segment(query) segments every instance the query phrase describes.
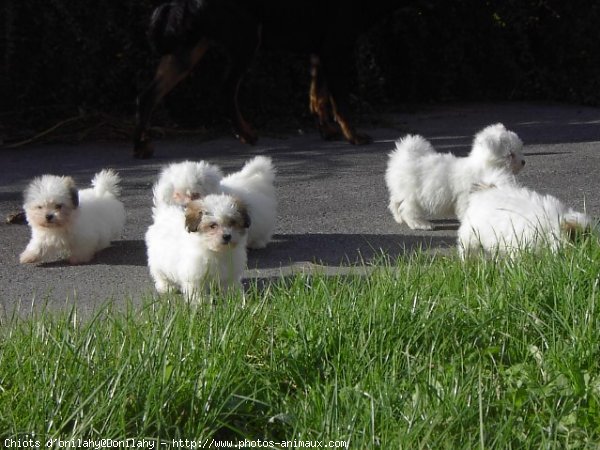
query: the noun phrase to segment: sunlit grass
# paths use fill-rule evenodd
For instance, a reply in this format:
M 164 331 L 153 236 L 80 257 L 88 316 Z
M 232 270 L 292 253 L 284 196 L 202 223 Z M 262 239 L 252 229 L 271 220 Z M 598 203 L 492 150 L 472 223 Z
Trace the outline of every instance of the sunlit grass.
M 247 290 L 245 309 L 235 297 L 195 308 L 184 303 L 178 295 L 146 300 L 144 306 L 117 313 L 108 305 L 93 318 L 79 321 L 75 314 L 44 313 L 29 319 L 5 318 L 0 329 L 0 439 L 34 433 L 42 439 L 101 438 L 205 439 L 350 440 L 350 448 L 594 448 L 600 437 L 600 315 L 598 308 L 600 248 L 596 242 L 583 242 L 556 255 L 525 255 L 518 262 L 474 260 L 462 264 L 455 256 L 416 254 L 376 269 L 368 276 L 299 275 Z

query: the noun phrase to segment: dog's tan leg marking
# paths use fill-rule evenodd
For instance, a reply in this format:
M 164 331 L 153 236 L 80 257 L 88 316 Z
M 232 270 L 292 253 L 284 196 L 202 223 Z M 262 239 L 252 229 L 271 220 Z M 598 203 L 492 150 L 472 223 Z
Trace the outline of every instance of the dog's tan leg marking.
M 352 144 L 357 145 L 362 145 L 370 143 L 372 141 L 371 137 L 367 135 L 362 133 L 358 133 L 350 123 L 348 119 L 342 114 L 339 107 L 338 107 L 334 98 L 330 97 L 331 102 L 334 116 L 335 120 L 340 127 L 344 136 L 346 140 Z
M 340 132 L 332 121 L 330 107 L 331 109 L 330 94 L 326 82 L 320 68 L 320 61 L 317 55 L 311 55 L 311 83 L 309 93 L 309 107 L 312 114 L 316 116 L 318 129 L 322 137 L 327 140 L 336 139 L 340 137 Z

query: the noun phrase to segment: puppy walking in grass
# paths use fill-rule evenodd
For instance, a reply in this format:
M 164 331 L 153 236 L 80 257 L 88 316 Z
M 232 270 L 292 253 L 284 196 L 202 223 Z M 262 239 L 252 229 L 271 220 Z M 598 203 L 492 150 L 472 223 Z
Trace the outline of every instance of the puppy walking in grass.
M 396 150 L 390 154 L 385 178 L 390 197 L 389 209 L 398 223 L 405 223 L 412 229 L 430 230 L 434 226 L 427 218 L 448 215 L 454 215 L 460 219 L 466 207 L 468 194 L 472 186 L 489 170 L 501 170 L 509 181 L 525 164 L 522 154 L 523 143 L 514 132 L 508 131 L 501 123 L 486 127 L 476 135 L 470 154 L 466 157 L 457 157 L 448 153 L 438 153 L 426 139 L 417 135 L 409 135 L 396 142 Z
M 20 263 L 35 263 L 65 257 L 71 264 L 88 263 L 97 252 L 109 246 L 111 241 L 120 237 L 125 223 L 125 210 L 122 202 L 117 198 L 120 194 L 119 177 L 113 170 L 103 170 L 93 177 L 91 188 L 78 191 L 71 177 L 47 175 L 34 179 L 26 189 L 24 207 L 27 220 L 31 229 L 31 240 L 20 256 Z

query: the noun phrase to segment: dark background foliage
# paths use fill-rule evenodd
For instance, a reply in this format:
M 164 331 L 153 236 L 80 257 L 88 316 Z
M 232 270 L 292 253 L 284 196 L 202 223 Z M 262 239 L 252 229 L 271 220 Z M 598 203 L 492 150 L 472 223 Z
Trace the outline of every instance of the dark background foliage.
M 354 107 L 364 113 L 430 102 L 473 100 L 551 100 L 600 105 L 600 3 L 593 0 L 470 0 L 404 2 L 398 0 L 399 9 L 378 21 L 357 43 L 355 84 L 353 90 Z M 157 59 L 146 41 L 146 28 L 151 12 L 161 0 L 94 0 L 4 0 L 0 9 L 0 122 L 6 136 L 17 129 L 32 130 L 78 114 L 101 112 L 131 121 L 137 92 L 151 79 Z M 246 77 L 241 94 L 243 108 L 259 127 L 299 126 L 307 120 L 308 56 L 269 52 L 263 49 Z M 224 126 L 219 90 L 227 60 L 222 52 L 215 50 L 206 55 L 190 79 L 180 85 L 156 112 L 153 122 L 183 126 L 217 128 Z

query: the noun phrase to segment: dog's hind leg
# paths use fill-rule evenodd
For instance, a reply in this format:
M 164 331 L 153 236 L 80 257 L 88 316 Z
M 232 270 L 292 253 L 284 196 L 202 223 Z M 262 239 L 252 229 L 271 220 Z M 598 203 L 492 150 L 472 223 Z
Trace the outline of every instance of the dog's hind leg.
M 393 216 L 395 221 L 401 225 L 404 221 L 401 214 L 400 209 L 401 205 L 403 201 L 396 201 L 392 199 L 391 198 L 388 207 Z
M 344 51 L 340 50 L 333 56 L 329 58 L 324 66 L 326 73 L 327 84 L 330 91 L 330 98 L 335 120 L 340 127 L 345 139 L 352 144 L 357 145 L 369 144 L 372 140 L 367 134 L 357 132 L 350 121 L 348 98 L 349 94 L 349 78 L 350 66 L 349 61 L 352 61 L 353 52 L 351 48 Z
M 160 61 L 153 81 L 141 94 L 137 100 L 136 123 L 134 134 L 134 157 L 139 158 L 147 158 L 151 157 L 153 153 L 147 133 L 150 119 L 152 112 L 158 103 L 181 81 L 188 75 L 205 53 L 209 46 L 208 40 L 203 39 L 191 49 L 171 54 L 163 55 Z
M 261 27 L 253 23 L 240 23 L 236 32 L 229 35 L 224 43 L 228 49 L 231 60 L 231 64 L 225 80 L 224 87 L 227 111 L 232 124 L 234 134 L 241 142 L 253 145 L 257 142 L 258 138 L 257 134 L 250 124 L 245 120 L 241 113 L 238 100 L 239 91 L 242 80 L 250 64 L 254 58 L 260 45 L 261 31 Z
M 398 212 L 401 219 L 410 229 L 431 230 L 434 228 L 433 224 L 424 217 L 425 215 L 423 210 L 414 200 L 405 200 L 398 205 Z M 402 223 L 399 220 L 398 223 Z
M 316 55 L 311 55 L 311 82 L 309 94 L 309 105 L 311 113 L 316 117 L 317 123 L 317 127 L 323 139 L 330 140 L 339 138 L 341 134 L 339 130 L 333 122 L 331 111 L 330 95 L 321 67 L 320 58 Z
M 228 115 L 231 121 L 234 135 L 243 143 L 254 145 L 258 141 L 258 136 L 256 132 L 248 122 L 244 118 L 241 113 L 238 100 L 239 89 L 248 65 L 240 61 L 236 61 L 230 70 L 225 83 L 226 98 Z

